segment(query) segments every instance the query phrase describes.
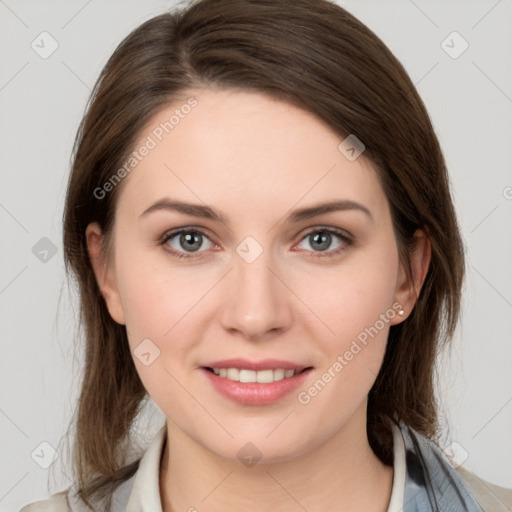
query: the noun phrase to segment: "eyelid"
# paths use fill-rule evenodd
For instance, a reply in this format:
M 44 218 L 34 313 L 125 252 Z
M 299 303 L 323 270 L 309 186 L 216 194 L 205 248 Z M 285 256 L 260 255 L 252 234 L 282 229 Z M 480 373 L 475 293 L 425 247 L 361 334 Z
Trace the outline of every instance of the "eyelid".
M 165 231 L 158 241 L 160 244 L 172 237 L 185 232 L 190 232 L 199 233 L 205 236 L 213 242 L 212 237 L 208 229 L 197 226 L 191 225 L 172 229 Z
M 355 238 L 351 233 L 346 230 L 332 226 L 324 225 L 316 225 L 311 228 L 307 228 L 307 230 L 302 236 L 301 240 L 306 236 L 312 233 L 323 231 L 327 232 L 334 233 L 340 236 L 340 237 L 352 240 Z
M 310 253 L 315 257 L 333 257 L 345 251 L 348 247 L 353 245 L 355 241 L 355 237 L 347 231 L 333 226 L 326 226 L 318 225 L 308 229 L 301 237 L 298 243 L 300 243 L 313 233 L 328 233 L 336 236 L 340 238 L 342 242 L 341 247 L 324 251 L 320 251 L 306 250 L 306 252 Z

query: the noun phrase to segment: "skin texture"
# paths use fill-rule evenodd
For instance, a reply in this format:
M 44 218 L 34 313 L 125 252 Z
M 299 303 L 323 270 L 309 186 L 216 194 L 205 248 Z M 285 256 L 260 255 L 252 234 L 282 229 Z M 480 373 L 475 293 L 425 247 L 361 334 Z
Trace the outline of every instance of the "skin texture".
M 258 93 L 226 89 L 189 91 L 199 102 L 125 178 L 116 208 L 111 261 L 104 257 L 101 246 L 101 229 L 96 223 L 88 226 L 86 237 L 97 279 L 113 320 L 126 326 L 132 352 L 146 338 L 160 349 L 160 354 L 148 367 L 133 357 L 147 392 L 167 417 L 168 439 L 161 464 L 160 489 L 164 511 L 196 509 L 203 511 L 250 510 L 339 510 L 340 502 L 349 510 L 386 511 L 394 472 L 376 458 L 366 438 L 366 399 L 382 362 L 390 326 L 404 320 L 411 311 L 431 260 L 429 243 L 421 231 L 417 231 L 418 244 L 412 256 L 413 275 L 409 279 L 400 264 L 388 203 L 373 165 L 363 155 L 351 162 L 338 149 L 342 138 L 311 113 Z M 258 406 L 238 404 L 216 392 L 200 368 L 208 362 L 233 357 L 257 360 L 276 357 L 314 368 L 303 386 L 273 404 Z M 389 320 L 308 404 L 298 402 L 298 392 L 307 390 L 344 354 L 362 331 L 374 325 L 383 313 Z M 326 213 L 294 224 L 284 219 L 292 210 L 339 198 L 365 205 L 372 217 L 356 209 Z M 164 209 L 140 215 L 158 200 L 165 198 L 210 206 L 224 215 L 225 223 Z M 199 251 L 192 252 L 180 244 L 180 234 L 161 244 L 165 233 L 178 228 L 200 229 L 205 233 Z M 340 229 L 354 238 L 351 244 L 333 234 L 327 250 L 322 251 L 308 235 L 324 228 Z M 263 252 L 249 264 L 235 249 L 249 235 L 259 244 Z M 141 134 L 136 148 L 182 103 L 177 101 L 157 114 Z M 248 468 L 237 459 L 237 452 L 249 441 L 262 453 L 258 464 Z M 166 251 L 166 247 L 193 257 L 179 259 Z M 404 316 L 389 313 L 397 302 L 404 308 Z

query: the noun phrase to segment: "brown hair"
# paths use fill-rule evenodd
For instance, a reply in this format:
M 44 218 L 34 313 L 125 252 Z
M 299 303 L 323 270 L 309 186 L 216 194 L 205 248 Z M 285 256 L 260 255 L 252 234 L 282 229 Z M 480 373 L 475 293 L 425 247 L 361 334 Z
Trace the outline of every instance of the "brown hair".
M 366 146 L 364 155 L 374 163 L 390 205 L 395 233 L 402 261 L 407 265 L 415 231 L 422 228 L 428 235 L 433 253 L 426 280 L 411 315 L 404 322 L 391 328 L 383 365 L 369 394 L 367 428 L 370 445 L 383 462 L 392 463 L 392 440 L 385 425 L 387 418 L 396 418 L 434 440 L 439 430 L 434 384 L 434 365 L 439 349 L 452 336 L 458 319 L 464 267 L 463 247 L 450 194 L 446 165 L 427 111 L 407 73 L 383 42 L 367 27 L 342 8 L 326 0 L 199 0 L 180 10 L 156 16 L 138 27 L 121 42 L 103 69 L 90 98 L 87 110 L 77 133 L 64 214 L 64 244 L 66 268 L 74 273 L 80 292 L 81 321 L 85 339 L 85 366 L 76 416 L 76 428 L 73 458 L 79 495 L 86 501 L 102 494 L 108 497 L 114 488 L 137 470 L 139 458 L 127 465 L 126 450 L 133 443 L 131 427 L 140 412 L 146 394 L 131 357 L 125 327 L 114 322 L 101 295 L 88 256 L 85 235 L 87 224 L 98 221 L 107 239 L 114 222 L 114 208 L 123 183 L 101 199 L 96 199 L 94 191 L 109 179 L 130 154 L 140 132 L 154 114 L 190 89 L 204 86 L 233 87 L 265 93 L 313 112 L 342 137 L 354 133 Z

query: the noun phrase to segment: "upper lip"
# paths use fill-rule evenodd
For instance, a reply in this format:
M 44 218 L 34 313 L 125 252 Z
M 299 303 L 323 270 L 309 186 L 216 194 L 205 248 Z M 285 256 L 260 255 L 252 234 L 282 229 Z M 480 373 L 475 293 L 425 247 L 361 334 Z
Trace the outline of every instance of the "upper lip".
M 240 358 L 236 358 L 234 359 L 228 359 L 211 362 L 205 364 L 204 367 L 211 368 L 233 368 L 253 370 L 256 371 L 270 369 L 282 369 L 289 370 L 291 369 L 301 371 L 311 366 L 298 364 L 290 361 L 271 359 L 267 359 L 256 361 L 252 361 Z

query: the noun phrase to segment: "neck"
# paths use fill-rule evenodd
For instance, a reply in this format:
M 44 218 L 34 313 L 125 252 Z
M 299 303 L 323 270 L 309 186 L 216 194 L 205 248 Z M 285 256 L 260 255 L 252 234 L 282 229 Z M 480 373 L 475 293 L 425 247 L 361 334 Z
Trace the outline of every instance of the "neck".
M 161 464 L 160 477 L 160 490 L 163 512 L 191 511 L 214 512 L 272 510 L 276 512 L 294 509 L 314 510 L 320 512 L 335 510 L 364 510 L 370 512 L 386 512 L 390 500 L 393 478 L 393 468 L 385 465 L 376 457 L 369 445 L 366 433 L 366 414 L 362 418 L 354 417 L 340 430 L 320 445 L 307 452 L 288 460 L 269 464 L 257 464 L 248 468 L 237 462 L 220 457 L 197 443 L 172 423 L 167 422 L 167 440 Z

